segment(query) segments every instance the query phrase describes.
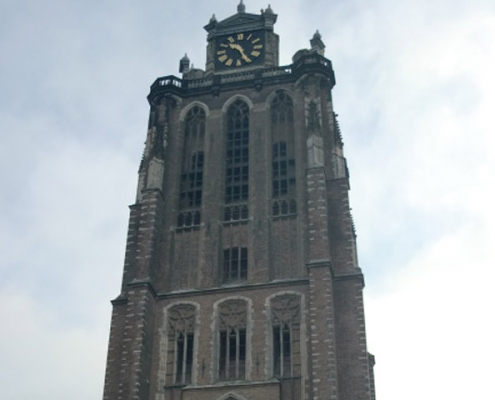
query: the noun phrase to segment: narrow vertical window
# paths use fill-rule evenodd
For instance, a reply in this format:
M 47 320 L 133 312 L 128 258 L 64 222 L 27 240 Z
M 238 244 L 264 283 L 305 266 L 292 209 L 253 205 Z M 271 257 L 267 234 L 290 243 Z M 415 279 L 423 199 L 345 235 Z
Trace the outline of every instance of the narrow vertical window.
M 242 281 L 247 280 L 248 264 L 248 253 L 246 247 L 231 247 L 233 248 L 224 249 L 223 256 L 223 282 L 229 282 Z
M 206 115 L 202 108 L 195 106 L 188 113 L 185 120 L 185 132 L 181 171 L 180 193 L 178 223 L 178 227 L 186 227 L 199 225 L 200 219 L 199 209 L 202 202 L 203 178 L 204 156 L 204 140 Z
M 247 311 L 246 302 L 242 300 L 230 300 L 220 305 L 219 310 L 219 380 L 223 381 L 230 380 L 241 380 L 245 379 L 246 367 L 246 356 L 247 348 L 246 327 Z
M 192 379 L 194 350 L 195 318 L 195 307 L 191 305 L 179 305 L 170 309 L 168 319 L 169 326 L 168 328 L 169 332 L 168 337 L 169 343 L 169 347 L 168 375 L 171 376 L 170 383 L 174 385 L 185 385 L 191 383 Z
M 288 155 L 287 143 L 282 141 L 274 144 L 272 150 L 273 197 L 277 198 L 287 196 L 287 195 L 294 196 L 295 176 L 295 169 L 294 171 L 295 164 L 294 159 Z
M 296 182 L 295 173 L 294 144 L 293 109 L 293 104 L 291 98 L 283 91 L 279 91 L 276 95 L 271 106 L 272 153 L 272 180 L 273 216 L 292 214 L 296 212 L 295 201 L 295 186 Z M 288 207 L 291 202 L 293 207 Z
M 272 316 L 271 314 L 272 325 L 273 375 L 276 377 L 286 377 L 297 376 L 300 372 L 300 301 L 298 296 L 294 295 L 281 295 L 272 300 L 271 304 Z
M 292 364 L 291 360 L 292 356 L 292 349 L 291 328 L 288 324 L 284 323 L 281 325 L 277 325 L 273 327 L 273 344 L 274 376 L 292 376 L 291 369 Z
M 227 114 L 227 130 L 226 155 L 225 160 L 226 164 L 225 177 L 225 204 L 244 202 L 248 200 L 249 190 L 249 109 L 246 103 L 240 100 L 236 100 L 229 108 Z

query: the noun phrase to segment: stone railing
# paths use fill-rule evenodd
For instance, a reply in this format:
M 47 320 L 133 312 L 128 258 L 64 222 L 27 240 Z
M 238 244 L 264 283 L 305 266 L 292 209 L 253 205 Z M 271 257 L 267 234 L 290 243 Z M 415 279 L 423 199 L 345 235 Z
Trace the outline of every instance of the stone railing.
M 162 94 L 172 93 L 182 97 L 195 96 L 199 94 L 210 92 L 217 95 L 220 90 L 225 90 L 236 87 L 240 84 L 244 85 L 251 80 L 253 86 L 260 90 L 263 85 L 267 85 L 293 81 L 305 73 L 317 72 L 327 76 L 332 80 L 332 86 L 335 82 L 331 61 L 317 54 L 310 54 L 302 56 L 293 64 L 286 66 L 257 69 L 246 71 L 218 74 L 198 79 L 181 79 L 172 75 L 159 78 L 153 83 L 149 97 L 150 101 L 157 96 L 161 97 Z

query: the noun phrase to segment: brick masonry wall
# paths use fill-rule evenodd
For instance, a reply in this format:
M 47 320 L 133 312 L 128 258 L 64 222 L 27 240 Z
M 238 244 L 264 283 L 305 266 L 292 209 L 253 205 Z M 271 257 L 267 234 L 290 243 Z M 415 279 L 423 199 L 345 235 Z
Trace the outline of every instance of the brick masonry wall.
M 114 301 L 111 324 L 106 370 L 104 392 L 103 400 L 112 400 L 117 399 L 120 387 L 119 383 L 122 369 L 121 365 L 122 359 L 122 354 L 127 347 L 125 342 L 123 342 L 123 333 L 125 328 L 126 322 L 125 316 L 127 307 L 127 300 Z
M 107 371 L 104 394 L 104 400 L 118 400 L 147 399 L 149 395 L 149 378 L 154 332 L 154 299 L 152 293 L 145 285 L 128 291 L 127 298 L 115 302 L 112 323 L 107 365 Z
M 358 275 L 354 277 L 337 279 L 335 283 L 335 294 L 334 292 L 336 330 L 338 361 L 339 385 L 339 400 L 371 399 L 369 368 L 369 358 L 366 345 L 366 338 L 364 314 L 364 307 L 362 293 L 363 285 L 361 276 Z
M 155 164 L 154 188 L 143 191 L 131 209 L 122 294 L 114 304 L 104 400 L 226 400 L 230 392 L 245 400 L 362 400 L 370 398 L 369 366 L 365 340 L 361 274 L 357 264 L 356 249 L 348 198 L 349 184 L 347 178 L 333 179 L 332 161 L 333 148 L 336 128 L 330 122 L 331 110 L 328 82 L 312 75 L 311 79 L 301 78 L 297 83 L 274 87 L 264 87 L 257 91 L 251 88 L 175 101 L 168 100 L 157 106 L 150 124 L 150 132 L 167 139 L 161 161 Z M 250 179 L 249 220 L 239 224 L 227 224 L 223 222 L 225 135 L 225 105 L 239 95 L 252 105 L 250 115 Z M 294 101 L 295 155 L 298 216 L 276 220 L 271 218 L 271 137 L 269 118 L 270 97 L 280 88 L 288 89 Z M 193 104 L 204 106 L 207 111 L 203 197 L 200 228 L 180 231 L 176 228 L 180 176 L 181 156 L 183 152 L 183 116 Z M 298 293 L 302 299 L 301 344 L 301 375 L 281 384 L 272 375 L 273 350 L 270 340 L 271 328 L 267 306 L 269 297 L 284 292 Z M 219 383 L 217 377 L 218 351 L 215 304 L 229 297 L 245 298 L 249 304 L 247 382 Z M 164 390 L 166 327 L 165 308 L 176 302 L 190 302 L 197 305 L 197 327 L 195 343 L 193 386 Z M 221 286 L 221 261 L 224 247 L 247 246 L 249 255 L 248 280 L 245 286 Z M 309 95 L 320 111 L 321 132 L 311 132 L 316 137 L 322 137 L 325 165 L 308 169 L 306 108 Z M 155 182 L 163 164 L 163 183 Z
M 335 341 L 335 320 L 333 306 L 333 301 L 332 280 L 330 270 L 330 264 L 326 264 L 309 266 L 309 308 L 308 312 L 309 334 L 309 348 L 308 353 L 310 366 L 309 387 L 310 399 L 315 400 L 322 400 L 337 399 L 338 386 L 337 367 L 337 355 Z

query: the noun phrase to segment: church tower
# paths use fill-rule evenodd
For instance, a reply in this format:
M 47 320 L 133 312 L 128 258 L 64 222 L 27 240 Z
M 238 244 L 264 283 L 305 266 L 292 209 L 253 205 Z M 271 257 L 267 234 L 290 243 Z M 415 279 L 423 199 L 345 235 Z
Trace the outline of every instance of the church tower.
M 335 79 L 331 61 L 324 57 L 325 46 L 318 31 L 310 41 L 310 48 L 296 52 L 290 66 L 279 66 L 279 39 L 273 28 L 278 17 L 270 7 L 258 14 L 248 14 L 241 0 L 235 15 L 218 22 L 214 16 L 205 27 L 207 34 L 206 69 L 192 69 L 186 55 L 180 62 L 181 77 L 167 76 L 156 79 L 149 94 L 150 114 L 146 142 L 139 173 L 136 202 L 131 207 L 121 294 L 114 301 L 103 400 L 374 400 L 373 357 L 367 352 L 363 302 L 363 276 L 357 260 L 355 232 L 348 200 L 349 178 L 339 126 L 331 97 Z

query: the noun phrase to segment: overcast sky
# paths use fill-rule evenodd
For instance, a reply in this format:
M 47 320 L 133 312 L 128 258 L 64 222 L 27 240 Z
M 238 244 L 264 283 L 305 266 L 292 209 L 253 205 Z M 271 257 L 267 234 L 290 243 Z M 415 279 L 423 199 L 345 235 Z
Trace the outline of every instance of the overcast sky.
M 495 170 L 495 2 L 491 0 L 292 0 L 272 0 L 271 7 L 279 15 L 276 30 L 281 39 L 281 65 L 290 64 L 293 53 L 309 46 L 309 40 L 319 28 L 337 76 L 333 102 L 340 121 L 351 177 L 351 201 L 357 230 L 360 265 L 366 276 L 365 300 L 369 351 L 376 355 L 377 400 L 438 400 L 495 399 L 495 297 L 495 210 L 493 198 Z M 88 400 L 102 397 L 112 298 L 119 293 L 128 218 L 128 207 L 134 200 L 138 169 L 147 127 L 149 87 L 156 77 L 178 73 L 179 60 L 186 52 L 196 67 L 204 68 L 206 33 L 203 28 L 214 12 L 219 21 L 235 13 L 238 0 L 183 1 L 89 0 L 0 0 L 0 398 L 8 400 Z M 246 0 L 247 12 L 257 13 L 269 4 L 256 0 Z

